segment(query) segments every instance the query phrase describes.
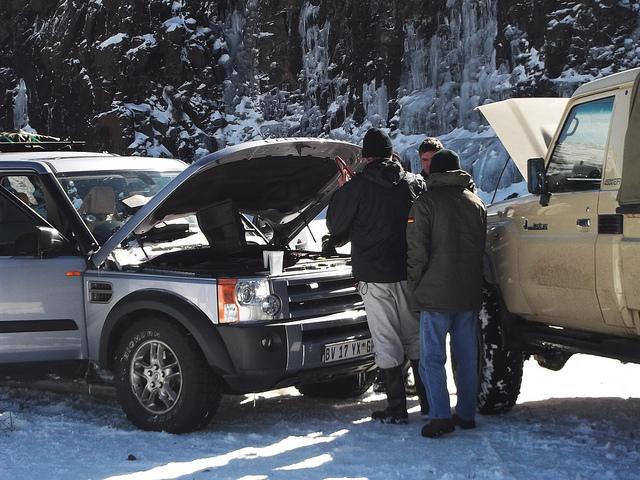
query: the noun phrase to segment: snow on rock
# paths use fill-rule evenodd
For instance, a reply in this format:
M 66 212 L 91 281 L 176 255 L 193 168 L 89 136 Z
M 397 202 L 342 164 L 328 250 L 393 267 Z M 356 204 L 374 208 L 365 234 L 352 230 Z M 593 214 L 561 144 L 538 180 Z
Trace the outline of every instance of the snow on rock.
M 142 42 L 137 46 L 128 50 L 125 55 L 129 56 L 133 56 L 137 54 L 140 50 L 154 48 L 157 44 L 157 40 L 153 34 L 146 34 L 134 37 L 134 39 Z
M 385 127 L 417 170 L 413 146 L 421 136 L 441 136 L 466 154 L 463 159 L 486 198 L 493 196 L 490 185 L 500 181 L 499 189 L 507 195 L 521 192 L 521 180 L 512 166 L 505 167 L 504 153 L 497 141 L 483 137 L 487 125 L 474 107 L 514 96 L 568 96 L 583 82 L 640 65 L 640 49 L 637 45 L 640 6 L 636 1 L 602 0 L 591 2 L 509 2 L 505 0 L 446 0 L 429 5 L 413 0 L 396 5 L 376 0 L 364 4 L 352 0 L 298 1 L 279 4 L 247 0 L 232 3 L 174 0 L 148 0 L 142 3 L 91 1 L 82 9 L 73 2 L 26 2 L 8 3 L 2 12 L 16 27 L 16 34 L 2 37 L 3 66 L 0 70 L 0 91 L 18 91 L 19 79 L 24 77 L 31 101 L 29 124 L 43 133 L 88 140 L 89 146 L 128 154 L 134 144 L 138 155 L 162 151 L 190 162 L 204 150 L 210 151 L 245 140 L 283 136 L 334 137 L 359 143 L 368 126 Z M 0 121 L 13 128 L 14 108 L 22 104 L 9 95 L 0 106 Z M 147 143 L 135 142 L 138 131 L 165 148 L 148 150 Z M 127 110 L 130 104 L 151 106 L 148 113 Z M 249 114 L 241 104 L 250 97 L 254 111 Z M 455 139 L 450 134 L 460 128 L 469 134 Z
M 118 44 L 129 37 L 128 34 L 122 33 L 117 33 L 100 43 L 97 47 L 99 50 L 105 49 Z
M 194 23 L 192 22 L 187 22 L 184 18 L 176 16 L 167 20 L 163 23 L 163 27 L 165 28 L 167 32 L 173 32 L 179 29 L 188 29 L 187 25 Z

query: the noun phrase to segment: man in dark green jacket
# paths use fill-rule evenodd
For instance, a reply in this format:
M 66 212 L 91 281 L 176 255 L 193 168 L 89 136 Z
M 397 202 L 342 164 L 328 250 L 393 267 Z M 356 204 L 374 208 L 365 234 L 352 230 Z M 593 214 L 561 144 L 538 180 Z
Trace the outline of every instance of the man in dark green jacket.
M 473 183 L 470 175 L 461 169 L 456 152 L 442 149 L 431 160 L 426 192 L 416 200 L 410 212 L 407 228 L 408 260 L 408 281 L 418 308 L 421 312 L 420 319 L 421 355 L 420 372 L 426 387 L 430 410 L 430 420 L 422 429 L 422 436 L 437 437 L 453 431 L 455 425 L 465 428 L 474 428 L 477 390 L 477 314 L 482 302 L 482 263 L 485 239 L 486 211 L 484 204 L 471 190 Z M 447 333 L 451 335 L 452 353 L 456 360 L 456 372 L 457 402 L 455 414 L 451 415 L 445 370 Z

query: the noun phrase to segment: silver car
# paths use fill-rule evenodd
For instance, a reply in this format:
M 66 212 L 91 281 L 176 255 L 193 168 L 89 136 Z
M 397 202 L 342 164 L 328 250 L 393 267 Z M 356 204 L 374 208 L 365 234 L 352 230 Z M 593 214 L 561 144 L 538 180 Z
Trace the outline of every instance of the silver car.
M 185 432 L 201 428 L 211 420 L 224 393 L 248 393 L 295 385 L 305 395 L 348 397 L 363 394 L 373 382 L 373 348 L 361 299 L 355 289 L 348 255 L 293 249 L 290 244 L 326 206 L 340 176 L 335 161 L 338 156 L 357 172 L 362 166 L 358 147 L 345 142 L 300 138 L 251 142 L 215 152 L 189 166 L 177 160 L 65 151 L 26 151 L 0 154 L 0 367 L 8 371 L 51 371 L 67 364 L 91 369 L 96 366 L 112 372 L 118 398 L 128 418 L 141 429 Z

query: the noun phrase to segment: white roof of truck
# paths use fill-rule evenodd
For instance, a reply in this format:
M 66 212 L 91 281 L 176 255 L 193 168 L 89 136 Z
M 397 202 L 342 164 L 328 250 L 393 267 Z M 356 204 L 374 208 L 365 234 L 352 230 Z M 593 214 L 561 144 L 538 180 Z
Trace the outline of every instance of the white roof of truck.
M 158 157 L 122 156 L 106 153 L 63 151 L 31 151 L 29 152 L 20 152 L 0 153 L 0 162 L 5 161 L 19 162 L 24 161 L 40 161 L 51 165 L 57 172 L 62 173 L 120 170 L 156 170 L 160 171 L 169 170 L 175 171 L 185 169 L 187 164 L 179 160 Z
M 635 68 L 607 76 L 584 84 L 577 89 L 572 96 L 574 97 L 612 88 L 626 84 L 633 83 L 640 72 L 640 68 Z

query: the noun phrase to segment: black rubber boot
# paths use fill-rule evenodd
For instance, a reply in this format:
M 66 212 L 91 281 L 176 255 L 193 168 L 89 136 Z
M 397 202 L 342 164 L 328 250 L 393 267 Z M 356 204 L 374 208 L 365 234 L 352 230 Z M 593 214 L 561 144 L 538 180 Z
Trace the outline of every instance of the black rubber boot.
M 425 386 L 422 380 L 420 375 L 419 360 L 411 360 L 411 365 L 413 373 L 415 386 L 416 388 L 416 393 L 419 399 L 421 416 L 428 415 L 429 411 L 429 406 Z
M 388 405 L 385 410 L 372 412 L 371 418 L 382 423 L 397 424 L 407 423 L 408 418 L 403 370 L 401 366 L 385 369 L 380 369 L 385 385 Z
M 407 396 L 416 396 L 416 388 L 415 383 L 413 384 L 409 383 L 409 371 L 410 363 L 408 359 L 402 367 L 403 369 L 403 377 L 405 385 L 405 392 Z M 376 393 L 386 393 L 382 372 L 378 369 L 374 382 L 373 387 L 373 391 Z

